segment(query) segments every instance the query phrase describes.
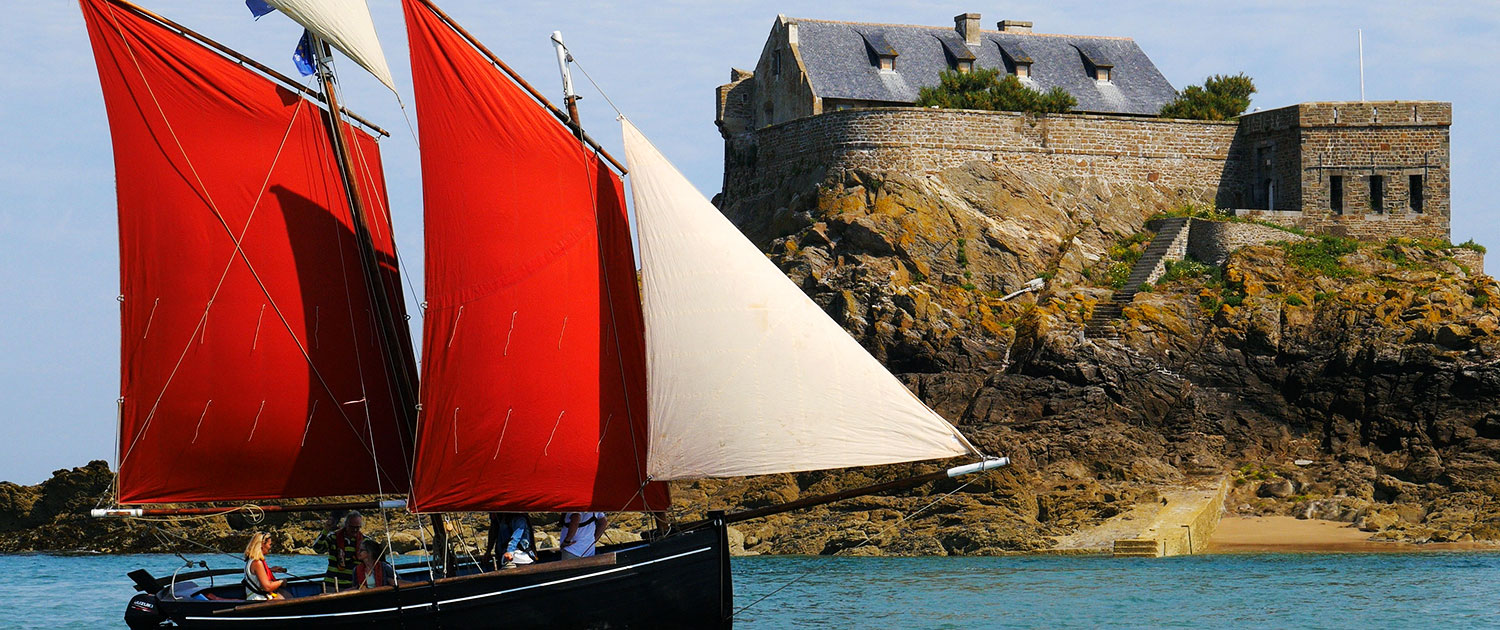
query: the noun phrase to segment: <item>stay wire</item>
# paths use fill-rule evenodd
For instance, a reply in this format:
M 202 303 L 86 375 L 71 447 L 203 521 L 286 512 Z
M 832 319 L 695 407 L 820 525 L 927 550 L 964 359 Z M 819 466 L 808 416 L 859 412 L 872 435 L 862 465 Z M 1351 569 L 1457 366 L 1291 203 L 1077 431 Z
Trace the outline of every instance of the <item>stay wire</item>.
M 564 44 L 563 49 L 567 56 L 566 58 L 571 61 L 580 71 L 594 88 L 605 100 L 610 106 L 620 116 L 625 116 L 624 112 L 618 108 L 586 70 L 577 59 Z

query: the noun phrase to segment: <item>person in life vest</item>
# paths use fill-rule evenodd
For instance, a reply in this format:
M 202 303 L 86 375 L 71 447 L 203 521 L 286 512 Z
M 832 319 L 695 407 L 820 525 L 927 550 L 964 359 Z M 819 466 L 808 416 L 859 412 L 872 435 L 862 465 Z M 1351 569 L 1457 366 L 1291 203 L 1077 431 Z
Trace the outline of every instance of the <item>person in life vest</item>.
M 507 568 L 531 564 L 536 561 L 535 550 L 536 546 L 533 527 L 526 513 L 491 513 L 488 533 L 482 561 L 483 565 Z
M 243 580 L 247 600 L 260 601 L 271 599 L 279 599 L 283 597 L 278 591 L 285 581 L 274 579 L 273 573 L 278 572 L 286 573 L 286 568 L 278 566 L 268 566 L 265 555 L 271 551 L 272 541 L 269 535 L 264 533 L 254 533 L 245 550 L 246 564 Z
M 362 515 L 356 511 L 350 511 L 342 518 L 342 527 L 339 527 L 340 520 L 336 517 L 330 519 L 325 531 L 313 544 L 313 549 L 328 556 L 327 573 L 324 580 L 325 591 L 331 592 L 349 589 L 354 585 L 353 575 L 354 569 L 358 563 L 357 554 L 364 541 L 362 530 Z
M 396 574 L 394 568 L 384 560 L 384 550 L 378 542 L 368 539 L 363 542 L 357 555 L 358 563 L 354 570 L 354 582 L 360 590 L 385 586 L 394 586 L 396 581 Z
M 608 525 L 608 518 L 603 512 L 574 513 L 564 515 L 560 534 L 563 559 L 586 557 L 595 555 L 595 546 Z

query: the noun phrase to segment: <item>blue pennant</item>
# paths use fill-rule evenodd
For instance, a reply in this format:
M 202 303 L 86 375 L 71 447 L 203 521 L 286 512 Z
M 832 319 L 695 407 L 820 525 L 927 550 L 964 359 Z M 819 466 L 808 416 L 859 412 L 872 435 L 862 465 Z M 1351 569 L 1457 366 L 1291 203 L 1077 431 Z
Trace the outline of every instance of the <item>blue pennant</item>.
M 310 32 L 304 30 L 304 33 L 297 46 L 293 54 L 293 60 L 300 73 L 304 76 L 312 75 L 316 73 L 315 64 L 315 57 L 312 45 L 312 38 Z
M 246 5 L 252 13 L 257 19 L 275 10 L 275 9 L 264 0 L 246 0 Z

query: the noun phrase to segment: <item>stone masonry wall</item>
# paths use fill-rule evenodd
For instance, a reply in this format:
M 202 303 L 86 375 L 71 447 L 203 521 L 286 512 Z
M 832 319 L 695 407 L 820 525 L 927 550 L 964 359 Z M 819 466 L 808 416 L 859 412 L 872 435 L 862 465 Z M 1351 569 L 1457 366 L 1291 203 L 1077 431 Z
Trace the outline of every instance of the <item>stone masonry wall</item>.
M 1426 101 L 1387 101 L 1379 102 L 1312 102 L 1241 116 L 1241 150 L 1248 154 L 1250 186 L 1264 186 L 1270 177 L 1277 183 L 1277 202 L 1269 210 L 1253 188 L 1235 205 L 1241 215 L 1295 226 L 1312 231 L 1371 240 L 1402 236 L 1445 239 L 1449 237 L 1450 204 L 1449 135 L 1452 116 L 1451 103 Z M 1377 208 L 1372 202 L 1372 177 L 1381 177 L 1384 201 Z M 1342 203 L 1333 203 L 1334 178 L 1341 182 Z M 1413 201 L 1412 182 L 1421 181 L 1420 207 Z M 1274 155 L 1271 165 L 1261 164 L 1256 155 Z
M 1248 223 L 1192 219 L 1185 233 L 1189 235 L 1185 253 L 1202 262 L 1217 265 L 1223 264 L 1230 254 L 1240 248 L 1252 245 L 1260 245 L 1278 241 L 1301 241 L 1306 237 L 1273 227 Z
M 732 136 L 726 143 L 725 202 L 746 201 L 772 191 L 789 178 L 815 170 L 835 171 L 853 169 L 914 173 L 932 172 L 974 161 L 991 161 L 1064 176 L 1094 175 L 1121 181 L 1148 182 L 1193 193 L 1205 203 L 1214 202 L 1221 180 L 1238 178 L 1238 162 L 1230 156 L 1237 125 L 1229 123 L 1075 114 L 1031 115 L 1022 113 L 904 108 L 874 108 L 827 112 Z

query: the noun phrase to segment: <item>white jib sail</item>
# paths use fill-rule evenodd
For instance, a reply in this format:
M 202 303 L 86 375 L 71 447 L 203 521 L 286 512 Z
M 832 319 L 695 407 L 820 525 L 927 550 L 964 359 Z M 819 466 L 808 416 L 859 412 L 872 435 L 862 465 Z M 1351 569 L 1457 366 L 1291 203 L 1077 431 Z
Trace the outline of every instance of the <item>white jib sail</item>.
M 870 465 L 956 456 L 978 452 L 951 424 L 924 405 L 778 269 L 629 123 L 622 120 L 626 155 L 639 228 L 647 354 L 649 434 L 648 473 L 658 480 L 738 476 Z
M 373 75 L 390 89 L 396 91 L 394 81 L 377 35 L 365 0 L 267 0 L 267 3 L 300 24 L 342 52 Z

